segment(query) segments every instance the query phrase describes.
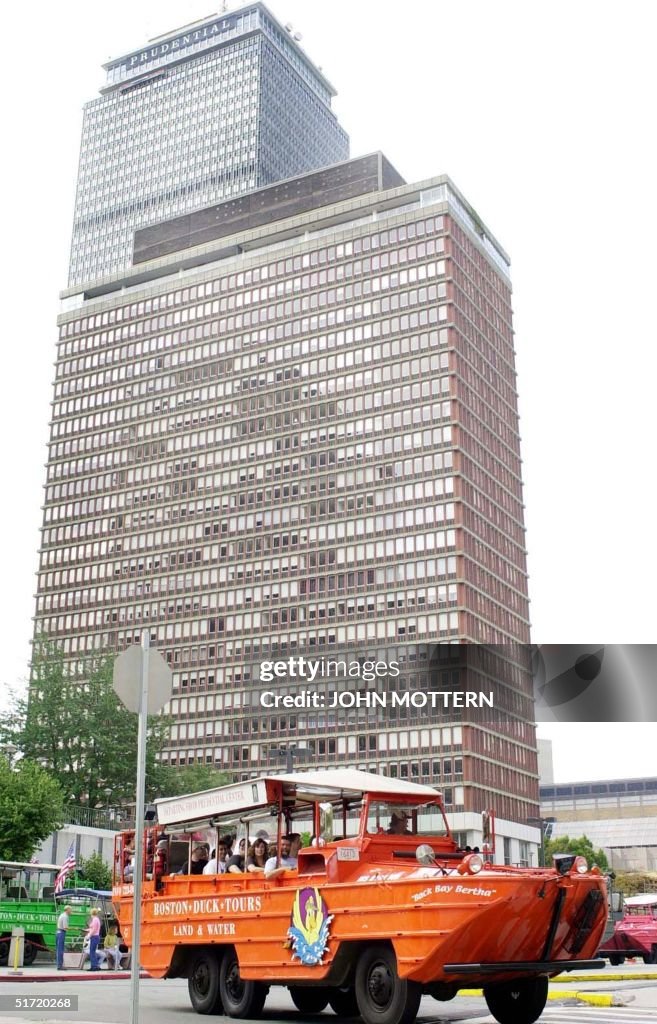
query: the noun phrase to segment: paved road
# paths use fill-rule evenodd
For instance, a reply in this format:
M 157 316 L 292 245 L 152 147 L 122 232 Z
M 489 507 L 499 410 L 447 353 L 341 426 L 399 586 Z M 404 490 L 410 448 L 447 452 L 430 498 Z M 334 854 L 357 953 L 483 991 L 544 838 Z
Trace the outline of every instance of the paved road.
M 46 989 L 59 996 L 66 994 L 79 995 L 78 1013 L 55 1011 L 10 1014 L 5 1009 L 0 1014 L 0 1023 L 75 1021 L 79 1024 L 124 1024 L 129 1020 L 129 982 L 125 980 L 86 981 L 81 983 L 68 982 L 31 984 L 11 982 L 5 976 L 0 987 L 3 996 L 45 995 Z M 636 996 L 636 1001 L 628 1007 L 599 1008 L 573 1003 L 549 1004 L 541 1018 L 543 1024 L 654 1024 L 657 1020 L 657 982 L 637 982 L 616 983 L 615 988 Z M 160 981 L 150 979 L 140 982 L 140 1024 L 201 1024 L 202 1019 L 191 1010 L 185 980 Z M 483 999 L 458 997 L 447 1003 L 440 1003 L 426 996 L 422 1001 L 417 1024 L 494 1024 L 494 1020 L 487 1012 Z M 330 1010 L 303 1018 L 294 1008 L 285 990 L 272 989 L 262 1019 L 267 1024 L 331 1024 L 337 1019 Z M 235 1024 L 227 1017 L 212 1017 L 216 1024 Z

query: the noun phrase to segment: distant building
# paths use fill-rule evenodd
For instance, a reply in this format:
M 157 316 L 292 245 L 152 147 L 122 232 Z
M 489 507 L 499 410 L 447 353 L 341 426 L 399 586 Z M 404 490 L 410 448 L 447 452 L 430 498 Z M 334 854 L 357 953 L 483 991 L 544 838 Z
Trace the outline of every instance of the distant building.
M 257 2 L 162 35 L 141 48 L 106 63 L 107 81 L 99 98 L 85 104 L 68 285 L 76 285 L 127 269 L 131 262 L 134 230 L 349 157 L 348 137 L 330 108 L 335 90 L 298 44 L 261 2 Z
M 548 786 L 554 782 L 553 747 L 551 740 L 547 739 L 538 738 L 537 742 L 538 746 L 538 760 L 539 782 L 540 786 Z
M 553 838 L 566 835 L 572 837 L 587 836 L 596 848 L 603 848 L 613 869 L 645 871 L 657 871 L 657 776 L 637 779 L 619 779 L 540 786 L 541 816 L 556 818 L 551 833 Z

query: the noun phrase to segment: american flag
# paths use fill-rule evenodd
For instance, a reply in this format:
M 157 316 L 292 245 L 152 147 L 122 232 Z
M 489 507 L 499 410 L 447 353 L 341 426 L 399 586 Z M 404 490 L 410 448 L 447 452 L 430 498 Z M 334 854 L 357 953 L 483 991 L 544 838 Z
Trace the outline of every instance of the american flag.
M 55 879 L 54 889 L 56 894 L 63 890 L 66 878 L 69 873 L 74 870 L 76 866 L 75 849 L 75 842 L 73 842 L 70 847 L 63 863 Z

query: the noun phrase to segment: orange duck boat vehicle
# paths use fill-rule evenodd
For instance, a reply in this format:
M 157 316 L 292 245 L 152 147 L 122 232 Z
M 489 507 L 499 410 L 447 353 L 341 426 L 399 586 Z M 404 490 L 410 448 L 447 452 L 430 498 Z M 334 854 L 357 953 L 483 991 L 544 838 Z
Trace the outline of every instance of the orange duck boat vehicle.
M 490 1011 L 500 1024 L 531 1024 L 542 1016 L 549 977 L 568 970 L 604 966 L 604 961 L 590 959 L 598 949 L 607 918 L 606 881 L 597 869 L 589 870 L 583 858 L 558 854 L 552 868 L 518 868 L 490 863 L 488 854 L 461 850 L 451 836 L 439 792 L 429 787 L 349 769 L 305 772 L 265 777 L 196 794 L 156 800 L 158 825 L 144 830 L 139 963 L 155 978 L 187 977 L 192 1007 L 199 1013 L 254 1019 L 263 1008 L 270 986 L 286 986 L 301 1013 L 321 1012 L 328 1004 L 340 1016 L 359 1016 L 368 1024 L 408 1024 L 415 1019 L 423 993 L 447 1001 L 463 987 L 482 987 Z M 132 943 L 134 884 L 126 853 L 132 851 L 133 834 L 117 836 L 113 895 L 124 940 Z M 235 833 L 235 851 L 265 838 L 274 857 L 266 869 L 252 862 L 245 872 L 239 859 L 229 872 L 215 861 L 200 867 L 229 834 Z M 312 834 L 311 844 L 299 850 L 297 868 L 279 864 L 289 833 Z

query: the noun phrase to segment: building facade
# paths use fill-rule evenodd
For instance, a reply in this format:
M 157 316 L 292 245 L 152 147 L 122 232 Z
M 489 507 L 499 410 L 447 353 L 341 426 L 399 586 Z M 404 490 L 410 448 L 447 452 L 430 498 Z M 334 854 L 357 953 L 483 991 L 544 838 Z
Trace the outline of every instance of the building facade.
M 437 647 L 464 641 L 489 645 L 493 660 L 508 644 L 528 642 L 528 607 L 508 257 L 471 207 L 446 176 L 407 186 L 379 153 L 269 188 L 136 234 L 134 266 L 114 278 L 63 293 L 37 604 L 37 630 L 59 643 L 71 664 L 127 647 L 146 630 L 173 667 L 172 732 L 165 758 L 170 764 L 213 763 L 241 777 L 281 767 L 281 752 L 303 743 L 316 766 L 351 765 L 442 786 L 456 828 L 472 838 L 482 810 L 493 807 L 502 821 L 523 823 L 539 809 L 531 681 L 512 666 L 495 722 L 414 706 L 340 709 L 262 705 L 262 659 L 306 655 L 395 660 L 401 673 L 383 689 L 426 688 L 425 669 Z M 519 823 L 503 857 L 528 862 L 533 830 Z M 314 687 L 329 703 L 331 687 L 325 680 Z M 286 692 L 276 680 L 263 688 L 282 694 Z
M 68 283 L 73 286 L 125 270 L 131 262 L 134 229 L 348 158 L 348 139 L 331 109 L 333 87 L 261 2 L 163 35 L 143 48 L 106 63 L 107 81 L 99 97 L 85 104 Z
M 640 871 L 657 871 L 657 777 L 649 778 L 600 780 L 593 782 L 565 783 L 540 786 L 541 816 L 553 818 L 552 837 L 563 836 L 574 838 L 586 835 L 596 849 L 602 848 L 607 855 L 612 870 Z

